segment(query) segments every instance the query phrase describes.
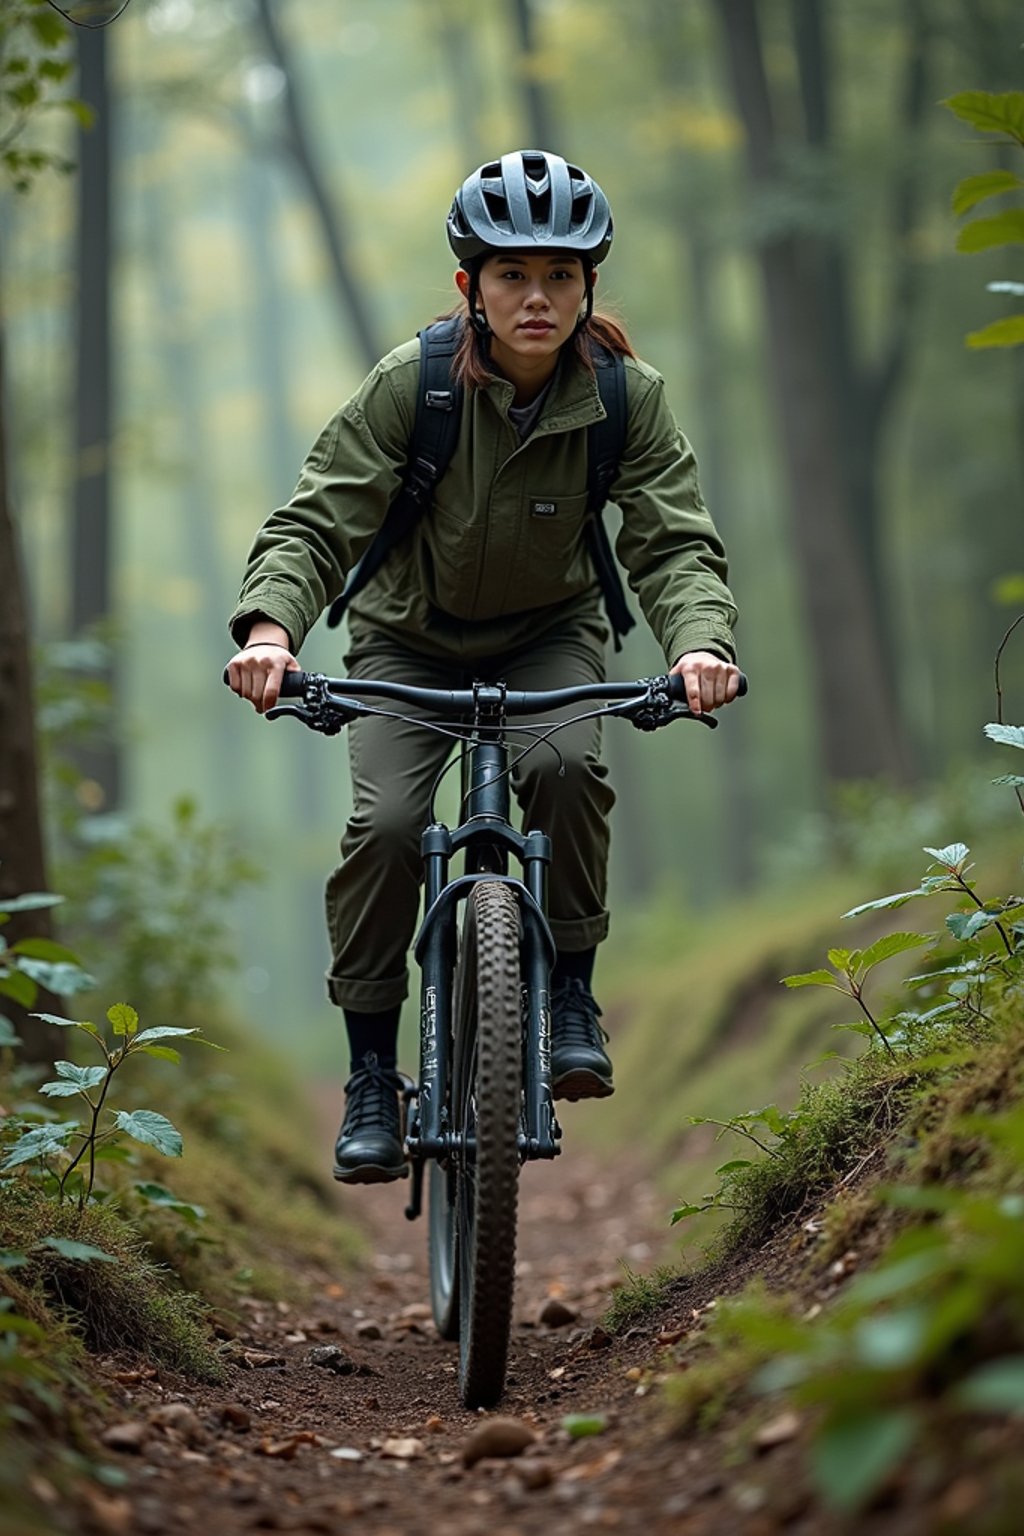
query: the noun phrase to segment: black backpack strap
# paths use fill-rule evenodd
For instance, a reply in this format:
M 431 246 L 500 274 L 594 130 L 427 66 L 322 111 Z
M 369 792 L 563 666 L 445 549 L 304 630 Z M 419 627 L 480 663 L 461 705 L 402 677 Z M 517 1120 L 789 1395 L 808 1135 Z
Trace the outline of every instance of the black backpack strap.
M 588 515 L 585 532 L 588 549 L 603 594 L 616 652 L 622 649 L 622 637 L 634 627 L 636 622 L 627 602 L 618 568 L 602 516 L 625 446 L 628 425 L 625 368 L 621 354 L 594 343 L 592 353 L 599 392 L 606 416 L 588 427 L 587 450 Z
M 462 412 L 463 388 L 452 377 L 452 365 L 461 334 L 461 320 L 457 315 L 430 325 L 420 332 L 420 373 L 415 420 L 403 482 L 386 513 L 385 518 L 357 565 L 350 571 L 343 591 L 330 606 L 326 624 L 333 629 L 339 624 L 352 599 L 364 588 L 389 555 L 409 534 L 431 506 L 434 488 L 449 466 L 457 444 Z

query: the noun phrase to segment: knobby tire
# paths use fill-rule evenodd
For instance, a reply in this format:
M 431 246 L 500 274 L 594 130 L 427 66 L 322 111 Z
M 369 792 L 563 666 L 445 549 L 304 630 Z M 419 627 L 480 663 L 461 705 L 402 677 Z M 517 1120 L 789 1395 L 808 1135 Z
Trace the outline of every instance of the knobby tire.
M 453 1116 L 456 1129 L 464 1129 L 474 1142 L 473 1150 L 458 1157 L 455 1182 L 455 1251 L 460 1351 L 460 1388 L 464 1403 L 470 1408 L 491 1407 L 500 1399 L 504 1385 L 513 1307 L 518 1189 L 520 1162 L 518 1143 L 521 1098 L 522 1042 L 518 904 L 508 885 L 484 879 L 474 887 L 468 899 L 454 989 Z

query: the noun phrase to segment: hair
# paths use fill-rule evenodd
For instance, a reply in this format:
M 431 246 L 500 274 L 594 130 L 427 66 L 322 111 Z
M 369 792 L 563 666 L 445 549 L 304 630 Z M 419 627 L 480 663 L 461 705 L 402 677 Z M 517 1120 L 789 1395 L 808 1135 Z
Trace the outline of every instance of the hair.
M 476 330 L 470 321 L 468 305 L 457 307 L 439 318 L 462 317 L 461 333 L 452 366 L 453 377 L 468 390 L 486 387 L 496 375 L 490 362 L 487 338 Z M 563 345 L 563 350 L 572 348 L 581 366 L 590 374 L 594 373 L 592 347 L 596 344 L 622 356 L 635 357 L 636 353 L 621 322 L 607 313 L 594 311 Z

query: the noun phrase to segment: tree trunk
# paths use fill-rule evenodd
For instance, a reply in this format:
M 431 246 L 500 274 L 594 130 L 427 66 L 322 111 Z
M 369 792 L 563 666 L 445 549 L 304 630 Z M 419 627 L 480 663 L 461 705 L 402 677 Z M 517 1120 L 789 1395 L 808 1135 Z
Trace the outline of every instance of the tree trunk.
M 337 200 L 329 194 L 314 153 L 313 144 L 300 105 L 301 96 L 292 59 L 270 0 L 258 0 L 258 12 L 263 33 L 271 58 L 281 71 L 284 81 L 284 106 L 287 144 L 307 189 L 326 247 L 336 293 L 366 368 L 373 369 L 383 352 L 370 309 L 349 257 L 345 230 L 337 212 Z
M 0 332 L 0 743 L 0 898 L 47 889 L 47 881 L 39 791 L 31 659 L 25 580 L 16 526 L 8 490 L 10 480 L 4 405 L 4 342 Z M 10 1019 L 23 1043 L 23 1057 L 32 1063 L 52 1064 L 55 1056 L 54 1030 L 29 1016 L 28 1010 L 6 998 L 0 998 L 0 1010 Z M 3 933 L 8 944 L 29 936 L 53 937 L 51 910 L 41 909 L 23 914 L 13 914 Z M 41 1011 L 60 1012 L 60 1001 L 42 992 L 34 1005 Z
M 536 39 L 531 0 L 511 0 L 512 17 L 518 48 L 518 72 L 521 80 L 524 112 L 530 143 L 526 148 L 554 151 L 558 148 L 549 94 L 537 72 L 537 62 L 541 55 Z
M 486 158 L 481 130 L 484 103 L 482 74 L 477 57 L 477 28 L 472 11 L 474 0 L 434 0 L 434 9 L 437 16 L 438 50 L 448 81 L 448 92 L 459 150 L 459 163 L 463 174 Z
M 71 553 L 71 629 L 76 636 L 109 622 L 112 611 L 112 576 L 114 558 L 111 517 L 112 382 L 111 377 L 111 144 L 110 97 L 107 81 L 107 31 L 102 28 L 76 27 L 79 68 L 78 96 L 94 110 L 93 124 L 78 133 L 78 149 L 76 262 L 78 278 L 76 306 L 77 338 L 75 403 L 75 476 L 73 485 Z M 121 773 L 116 743 L 112 740 L 80 750 L 75 757 L 84 778 L 96 786 L 95 807 L 110 810 L 120 801 Z M 108 669 L 102 676 L 113 690 L 115 680 Z
M 863 558 L 852 530 L 836 401 L 820 341 L 825 327 L 820 280 L 820 252 L 802 236 L 791 232 L 765 236 L 758 251 L 764 291 L 769 363 L 790 490 L 797 562 L 803 591 L 825 771 L 831 780 L 885 777 L 898 781 L 907 777 L 908 759 L 896 705 L 892 663 L 886 664 Z M 745 129 L 751 180 L 763 190 L 779 179 L 775 131 L 754 0 L 717 0 L 736 104 Z

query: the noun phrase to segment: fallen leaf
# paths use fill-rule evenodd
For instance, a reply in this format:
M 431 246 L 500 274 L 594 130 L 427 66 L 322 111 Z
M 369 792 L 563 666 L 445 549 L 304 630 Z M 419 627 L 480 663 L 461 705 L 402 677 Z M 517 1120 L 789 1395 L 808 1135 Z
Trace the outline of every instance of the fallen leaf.
M 243 1350 L 240 1355 L 238 1363 L 248 1369 L 283 1367 L 286 1362 L 282 1356 L 255 1350 Z
M 561 1421 L 561 1425 L 573 1439 L 589 1437 L 603 1433 L 608 1427 L 609 1422 L 607 1416 L 602 1413 L 577 1413 L 566 1415 Z
M 158 1373 L 156 1367 L 139 1367 L 141 1368 L 114 1372 L 114 1380 L 125 1385 L 133 1385 L 141 1382 L 155 1379 Z
M 297 1431 L 282 1439 L 264 1438 L 255 1449 L 257 1454 L 277 1459 L 292 1460 L 303 1444 L 318 1444 L 321 1438 L 310 1430 Z
M 597 1478 L 610 1470 L 618 1464 L 622 1457 L 622 1449 L 614 1448 L 595 1459 L 574 1465 L 561 1474 L 561 1481 L 568 1482 L 585 1481 Z

